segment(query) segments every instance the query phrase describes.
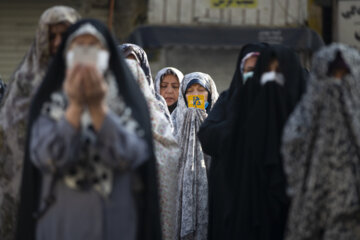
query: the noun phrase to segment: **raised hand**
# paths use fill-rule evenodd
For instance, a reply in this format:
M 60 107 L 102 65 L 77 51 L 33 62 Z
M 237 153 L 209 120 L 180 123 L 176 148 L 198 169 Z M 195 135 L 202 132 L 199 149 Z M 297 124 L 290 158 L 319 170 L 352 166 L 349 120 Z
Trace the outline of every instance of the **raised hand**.
M 68 69 L 66 73 L 66 78 L 64 82 L 63 88 L 69 100 L 69 104 L 66 110 L 65 116 L 69 123 L 75 128 L 79 128 L 80 124 L 81 115 L 84 109 L 84 99 L 82 86 L 83 76 L 82 78 L 83 72 L 81 65 L 77 65 L 72 68 Z

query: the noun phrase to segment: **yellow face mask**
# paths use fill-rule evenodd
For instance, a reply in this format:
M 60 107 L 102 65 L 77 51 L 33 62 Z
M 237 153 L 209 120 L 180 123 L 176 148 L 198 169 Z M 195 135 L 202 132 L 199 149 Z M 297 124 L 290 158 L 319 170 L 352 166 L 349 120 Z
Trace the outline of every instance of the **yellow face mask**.
M 204 95 L 189 95 L 187 96 L 188 108 L 192 108 L 205 109 L 205 100 Z

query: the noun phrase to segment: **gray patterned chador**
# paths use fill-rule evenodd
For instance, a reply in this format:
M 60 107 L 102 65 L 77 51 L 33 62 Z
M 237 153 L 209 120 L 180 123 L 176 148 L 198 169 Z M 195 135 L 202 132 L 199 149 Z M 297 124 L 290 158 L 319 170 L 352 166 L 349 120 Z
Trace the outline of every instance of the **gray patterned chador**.
M 214 82 L 211 77 L 207 74 L 197 72 L 185 75 L 180 87 L 180 91 L 179 95 L 178 104 L 172 115 L 174 123 L 176 136 L 180 145 L 182 153 L 180 158 L 178 170 L 179 172 L 178 183 L 179 187 L 178 194 L 177 221 L 177 233 L 180 239 L 186 240 L 190 239 L 199 240 L 207 239 L 208 213 L 208 171 L 210 163 L 210 157 L 204 154 L 199 140 L 197 136 L 200 126 L 207 116 L 207 113 L 215 103 L 218 97 L 218 93 Z M 188 108 L 185 99 L 186 92 L 192 82 L 197 82 L 205 88 L 208 94 L 208 107 L 206 110 L 200 109 L 194 109 Z
M 284 131 L 282 148 L 285 170 L 288 180 L 288 193 L 292 198 L 292 203 L 288 221 L 287 240 L 294 240 L 326 240 L 341 240 L 360 239 L 360 117 L 360 87 L 359 76 L 360 56 L 357 50 L 340 44 L 333 44 L 319 51 L 313 59 L 312 75 L 306 93 L 290 118 Z

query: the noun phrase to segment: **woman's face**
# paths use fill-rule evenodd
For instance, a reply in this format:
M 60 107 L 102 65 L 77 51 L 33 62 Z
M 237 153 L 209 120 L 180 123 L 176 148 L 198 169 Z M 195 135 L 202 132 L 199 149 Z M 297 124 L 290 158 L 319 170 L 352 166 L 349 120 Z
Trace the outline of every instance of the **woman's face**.
M 185 96 L 186 94 L 186 98 L 188 98 L 188 96 L 193 95 L 203 95 L 206 102 L 207 100 L 208 102 L 208 92 L 204 87 L 197 83 L 193 84 L 187 89 Z
M 76 37 L 72 40 L 67 50 L 66 55 L 67 67 L 72 68 L 80 64 L 80 65 L 93 66 L 97 69 L 100 74 L 104 74 L 107 71 L 109 63 L 109 53 L 106 48 L 102 43 L 97 37 L 90 34 L 84 34 Z M 85 51 L 84 47 L 88 48 L 89 51 Z M 78 47 L 82 47 L 78 49 Z
M 64 23 L 58 23 L 56 24 L 51 24 L 49 27 L 49 47 L 50 55 L 53 56 L 56 54 L 57 50 L 60 45 L 64 34 L 68 28 L 70 24 Z
M 277 59 L 272 59 L 269 64 L 268 69 L 269 72 L 280 72 L 279 63 Z
M 255 67 L 258 57 L 259 56 L 253 56 L 249 58 L 245 61 L 243 71 L 243 73 L 247 73 L 248 72 L 254 71 Z
M 179 85 L 180 85 L 178 80 L 177 77 L 171 74 L 169 74 L 164 76 L 160 84 L 160 95 L 163 96 L 167 104 L 167 106 L 170 106 L 177 102 L 179 94 Z
M 345 68 L 337 68 L 333 70 L 332 74 L 334 78 L 341 79 L 349 73 L 349 71 Z

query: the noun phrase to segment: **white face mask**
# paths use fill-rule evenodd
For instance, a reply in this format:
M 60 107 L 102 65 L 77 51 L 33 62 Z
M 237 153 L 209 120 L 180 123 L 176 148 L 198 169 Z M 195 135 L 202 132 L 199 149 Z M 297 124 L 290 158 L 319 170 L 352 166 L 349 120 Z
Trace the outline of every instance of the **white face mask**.
M 276 71 L 272 71 L 270 72 L 266 72 L 262 74 L 260 83 L 262 84 L 260 85 L 264 85 L 268 82 L 275 82 L 280 85 L 283 86 L 285 82 L 285 79 L 282 73 L 274 72 Z
M 251 72 L 243 73 L 243 84 L 245 84 L 248 79 L 253 77 L 254 73 L 253 71 L 249 71 Z
M 67 68 L 71 68 L 76 64 L 78 63 L 83 64 L 90 64 L 95 65 L 99 72 L 99 73 L 104 74 L 108 68 L 109 60 L 109 52 L 105 50 L 94 47 L 85 46 L 85 47 L 81 46 L 77 46 L 67 52 L 66 55 L 66 64 Z

